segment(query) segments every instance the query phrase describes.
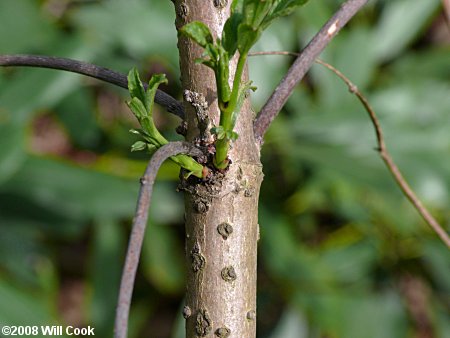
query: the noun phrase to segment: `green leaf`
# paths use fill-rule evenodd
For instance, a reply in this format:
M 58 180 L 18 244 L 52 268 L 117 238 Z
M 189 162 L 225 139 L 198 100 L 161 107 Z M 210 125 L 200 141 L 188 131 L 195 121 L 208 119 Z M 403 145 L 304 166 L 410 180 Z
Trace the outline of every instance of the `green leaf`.
M 238 134 L 236 132 L 232 131 L 227 131 L 226 134 L 227 139 L 234 141 L 237 140 L 238 136 Z
M 184 257 L 181 242 L 180 244 L 173 227 L 155 224 L 152 224 L 151 231 L 148 230 L 144 238 L 144 243 L 142 253 L 142 267 L 145 277 L 150 280 L 153 286 L 160 292 L 167 294 L 177 294 L 183 289 L 184 269 Z
M 241 23 L 243 24 L 239 25 L 238 32 L 238 49 L 241 54 L 246 54 L 256 42 L 259 38 L 262 32 L 261 28 L 256 30 L 249 25 L 247 24 Z
M 134 67 L 129 71 L 128 76 L 128 89 L 130 93 L 131 98 L 137 98 L 143 102 L 145 102 L 145 90 L 141 81 L 139 77 L 139 73 L 135 67 Z
M 222 44 L 223 48 L 227 51 L 230 58 L 234 55 L 237 49 L 238 31 L 238 27 L 242 20 L 242 15 L 237 13 L 233 13 L 228 19 L 225 24 L 223 29 L 222 36 Z
M 211 133 L 216 135 L 217 139 L 223 139 L 225 136 L 225 131 L 223 127 L 221 126 L 217 126 L 210 129 Z
M 301 6 L 308 2 L 308 0 L 275 0 L 274 2 L 275 4 L 271 11 L 270 11 L 269 15 L 267 15 L 262 24 L 263 29 L 264 29 L 275 19 L 282 16 L 286 16 L 292 13 L 296 8 L 297 7 Z
M 194 61 L 197 63 L 203 64 L 216 71 L 217 66 L 220 55 L 218 46 L 211 43 L 206 45 L 205 50 L 201 58 L 198 58 Z
M 139 98 L 133 96 L 132 100 L 127 102 L 127 104 L 135 116 L 138 120 L 140 123 L 144 118 L 148 118 L 148 113 L 146 108 L 144 104 Z
M 220 55 L 219 60 L 218 66 L 216 72 L 216 80 L 218 88 L 217 87 L 219 99 L 222 102 L 228 102 L 230 98 L 231 91 L 228 80 L 229 80 L 229 58 L 228 54 L 223 47 L 220 46 L 218 49 Z
M 412 43 L 419 33 L 424 31 L 429 23 L 432 19 L 440 5 L 440 1 L 436 0 L 428 1 L 418 1 L 413 7 L 408 0 L 399 0 L 395 1 L 388 1 L 383 8 L 382 14 L 377 23 L 374 33 L 372 45 L 372 52 L 377 60 L 384 62 L 388 61 L 395 57 L 405 49 L 408 45 Z
M 196 42 L 196 43 L 204 48 L 209 44 L 213 43 L 213 37 L 207 25 L 202 22 L 196 21 L 187 24 L 180 29 L 179 33 L 187 36 Z
M 264 1 L 258 0 L 246 0 L 244 3 L 244 17 L 243 19 L 245 23 L 254 29 L 257 30 L 266 17 L 269 12 L 273 2 L 273 0 L 268 0 Z
M 148 113 L 149 116 L 152 117 L 153 106 L 154 104 L 154 99 L 158 86 L 163 83 L 167 84 L 168 82 L 167 78 L 166 78 L 165 74 L 154 74 L 151 78 L 148 85 L 147 91 L 145 94 L 145 105 L 147 109 Z
M 139 151 L 143 150 L 147 148 L 147 143 L 146 143 L 142 141 L 136 141 L 131 147 L 131 152 Z
M 243 14 L 244 4 L 245 0 L 233 0 L 231 7 L 231 12 L 234 14 Z
M 203 166 L 197 162 L 191 157 L 187 155 L 181 154 L 180 155 L 172 156 L 170 159 L 185 169 L 189 172 L 187 176 L 188 177 L 192 174 L 196 176 L 197 177 L 202 178 L 203 176 Z

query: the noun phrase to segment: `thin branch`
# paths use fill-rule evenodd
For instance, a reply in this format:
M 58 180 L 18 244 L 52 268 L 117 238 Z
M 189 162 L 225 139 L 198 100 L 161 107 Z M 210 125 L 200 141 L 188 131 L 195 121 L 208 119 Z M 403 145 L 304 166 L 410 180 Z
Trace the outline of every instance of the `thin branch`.
M 298 57 L 301 53 L 294 52 L 288 51 L 259 51 L 257 52 L 252 52 L 248 53 L 248 56 L 259 56 L 276 55 L 291 56 Z
M 316 62 L 326 67 L 332 71 L 345 82 L 348 87 L 350 92 L 355 94 L 362 104 L 368 113 L 375 130 L 378 146 L 378 151 L 386 166 L 391 173 L 403 193 L 408 199 L 426 222 L 436 233 L 446 245 L 450 249 L 450 238 L 448 234 L 420 201 L 406 181 L 396 165 L 387 149 L 380 124 L 373 109 L 366 98 L 350 80 L 338 70 L 329 64 L 319 59 Z
M 265 133 L 271 123 L 284 105 L 297 84 L 301 80 L 312 65 L 315 60 L 324 49 L 342 28 L 369 0 L 347 0 L 335 14 L 327 22 L 303 50 L 298 58 L 294 62 L 284 77 L 274 91 L 271 96 L 261 110 L 254 123 L 254 132 L 256 138 L 261 144 Z
M 127 76 L 109 69 L 92 64 L 71 59 L 65 58 L 36 55 L 24 55 L 19 54 L 15 55 L 0 55 L 0 66 L 7 67 L 20 66 L 46 68 L 62 70 L 77 73 L 98 79 L 115 85 L 123 88 L 128 89 L 128 85 Z M 155 98 L 155 102 L 166 108 L 168 112 L 172 113 L 183 119 L 185 114 L 182 103 L 166 93 L 158 89 Z
M 148 211 L 150 204 L 152 195 L 153 185 L 159 168 L 164 161 L 170 157 L 182 153 L 194 156 L 201 156 L 202 152 L 189 143 L 183 142 L 170 142 L 159 149 L 155 152 L 150 160 L 143 177 L 141 179 L 141 186 L 138 198 L 137 206 L 134 220 L 123 271 L 122 275 L 115 321 L 114 338 L 127 338 L 129 312 L 132 296 L 135 278 L 144 236 L 148 218 Z
M 315 62 L 324 66 L 333 72 L 346 83 L 350 92 L 355 94 L 362 104 L 368 113 L 375 130 L 378 145 L 377 149 L 386 166 L 393 176 L 395 181 L 399 186 L 403 193 L 408 199 L 428 225 L 432 228 L 445 244 L 450 248 L 450 238 L 448 234 L 420 201 L 406 181 L 396 165 L 387 149 L 379 120 L 378 120 L 374 111 L 365 97 L 358 89 L 356 85 L 351 82 L 343 73 L 331 65 L 317 58 Z M 250 53 L 249 56 L 270 55 L 279 55 L 296 56 L 300 55 L 299 53 L 284 51 L 265 51 Z
M 447 23 L 447 24 L 450 28 L 450 0 L 442 0 L 443 8 L 445 16 Z

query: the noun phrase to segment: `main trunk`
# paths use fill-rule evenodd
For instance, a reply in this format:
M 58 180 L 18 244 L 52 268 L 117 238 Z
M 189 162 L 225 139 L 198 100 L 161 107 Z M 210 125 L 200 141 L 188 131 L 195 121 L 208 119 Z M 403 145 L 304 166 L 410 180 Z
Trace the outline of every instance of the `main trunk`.
M 231 163 L 227 171 L 215 174 L 213 179 L 206 182 L 196 182 L 192 179 L 184 182 L 181 187 L 185 192 L 186 244 L 187 274 L 186 306 L 183 313 L 186 319 L 186 337 L 223 337 L 252 338 L 256 337 L 256 275 L 258 228 L 258 204 L 259 190 L 262 179 L 261 164 L 259 158 L 259 150 L 253 136 L 253 114 L 247 101 L 239 114 L 235 130 L 239 135 L 238 140 L 234 142 L 229 155 Z M 181 37 L 178 44 L 180 55 L 181 79 L 185 96 L 185 106 L 187 113 L 187 136 L 188 140 L 206 144 L 212 140 L 209 131 L 210 126 L 219 123 L 219 110 L 217 105 L 216 86 L 213 72 L 205 66 L 194 63 L 195 59 L 201 56 L 202 50 L 186 38 Z M 175 4 L 177 16 L 176 26 L 179 28 L 189 22 L 196 20 L 206 23 L 216 36 L 220 33 L 229 13 L 229 1 L 223 0 L 177 0 Z M 231 73 L 235 72 L 233 64 Z

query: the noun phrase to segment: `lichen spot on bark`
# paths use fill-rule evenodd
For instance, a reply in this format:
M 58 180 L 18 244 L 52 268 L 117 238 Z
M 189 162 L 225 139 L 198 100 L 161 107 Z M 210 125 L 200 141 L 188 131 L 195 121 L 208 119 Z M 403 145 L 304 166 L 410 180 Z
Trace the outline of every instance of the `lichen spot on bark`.
M 197 335 L 201 337 L 208 335 L 212 328 L 212 322 L 206 309 L 200 309 L 197 315 L 196 320 L 196 325 L 195 327 Z
M 219 224 L 217 228 L 218 233 L 221 235 L 224 240 L 228 240 L 226 239 L 232 234 L 233 230 L 233 228 L 231 224 L 225 222 L 220 224 Z
M 187 306 L 184 306 L 182 314 L 185 319 L 189 318 L 192 314 L 192 311 L 190 307 L 186 305 Z
M 205 266 L 206 262 L 206 261 L 205 257 L 201 254 L 200 249 L 198 242 L 196 242 L 193 248 L 190 253 L 192 260 L 192 268 L 194 272 L 197 272 L 203 270 Z
M 214 5 L 216 8 L 223 9 L 228 4 L 228 0 L 213 0 Z
M 231 282 L 235 280 L 236 280 L 237 276 L 235 270 L 233 266 L 228 266 L 224 268 L 223 268 L 221 272 L 221 276 L 224 281 Z
M 247 312 L 247 317 L 246 315 L 247 320 L 252 321 L 256 320 L 256 312 L 257 311 L 251 310 Z
M 223 328 L 219 328 L 215 331 L 215 335 L 220 338 L 225 338 L 229 337 L 231 332 L 230 329 L 229 329 L 225 327 L 221 327 Z

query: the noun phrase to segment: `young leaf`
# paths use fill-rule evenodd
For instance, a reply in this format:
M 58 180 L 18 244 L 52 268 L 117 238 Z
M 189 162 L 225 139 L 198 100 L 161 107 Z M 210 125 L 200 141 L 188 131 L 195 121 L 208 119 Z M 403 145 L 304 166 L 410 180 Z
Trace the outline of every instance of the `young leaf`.
M 263 1 L 259 0 L 245 0 L 244 3 L 244 22 L 255 30 L 259 28 L 261 24 L 266 17 L 269 12 L 271 7 L 273 4 L 274 0 L 267 0 Z
M 227 139 L 234 141 L 236 141 L 238 138 L 238 134 L 236 132 L 232 131 L 227 131 L 226 134 Z
M 202 22 L 196 21 L 187 24 L 180 29 L 179 33 L 187 36 L 193 40 L 198 44 L 204 48 L 209 44 L 213 43 L 213 37 L 207 25 Z
M 252 27 L 247 24 L 241 23 L 243 24 L 239 25 L 238 32 L 238 49 L 241 54 L 247 54 L 248 52 L 251 48 L 256 42 L 259 38 L 262 32 L 259 28 L 255 30 Z
M 202 178 L 203 177 L 204 167 L 196 161 L 191 157 L 183 154 L 182 154 L 171 157 L 170 159 L 185 169 L 189 171 L 188 172 L 187 178 L 188 177 L 193 174 L 194 175 L 200 178 Z
M 131 147 L 131 152 L 139 151 L 143 150 L 147 148 L 147 143 L 146 143 L 142 141 L 136 141 Z
M 219 46 L 219 61 L 218 66 L 216 69 L 216 77 L 217 87 L 219 98 L 221 102 L 228 102 L 231 94 L 231 90 L 229 84 L 229 58 L 228 54 L 222 46 Z
M 272 9 L 265 19 L 261 26 L 264 29 L 275 19 L 282 16 L 286 16 L 292 13 L 296 8 L 305 4 L 309 0 L 276 0 Z
M 147 91 L 145 94 L 145 105 L 147 108 L 148 114 L 151 118 L 152 114 L 152 110 L 154 103 L 154 99 L 158 86 L 163 83 L 167 84 L 168 82 L 167 78 L 166 78 L 165 74 L 156 74 L 151 77 L 151 78 L 148 85 Z
M 142 101 L 138 98 L 133 96 L 132 100 L 127 102 L 127 104 L 135 116 L 138 120 L 140 122 L 146 117 L 148 117 L 147 109 L 146 108 Z
M 216 138 L 219 140 L 224 138 L 226 133 L 225 132 L 224 128 L 222 126 L 219 126 L 211 128 L 211 133 L 216 135 Z
M 244 2 L 245 4 L 246 0 L 233 0 L 232 4 L 231 5 L 231 12 L 232 14 L 236 13 L 239 14 L 243 14 L 244 6 Z
M 222 41 L 221 41 L 223 48 L 227 51 L 230 59 L 234 55 L 237 49 L 238 31 L 238 27 L 242 20 L 242 15 L 238 13 L 232 13 L 225 23 L 222 34 Z
M 128 81 L 128 87 L 130 94 L 131 98 L 137 98 L 143 102 L 145 101 L 145 90 L 139 76 L 137 69 L 134 66 L 129 72 L 127 77 Z

